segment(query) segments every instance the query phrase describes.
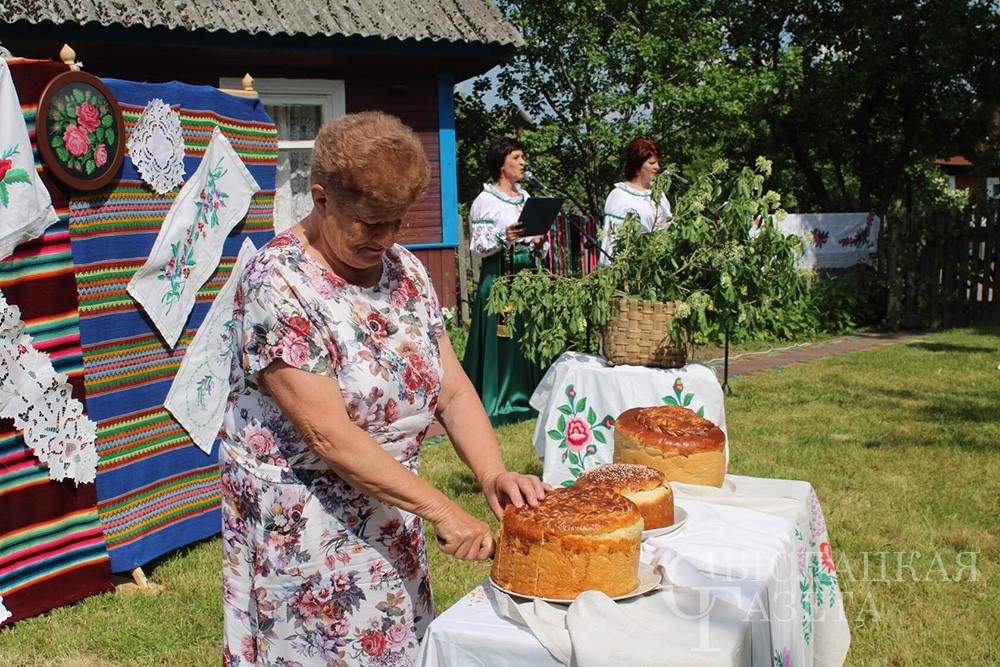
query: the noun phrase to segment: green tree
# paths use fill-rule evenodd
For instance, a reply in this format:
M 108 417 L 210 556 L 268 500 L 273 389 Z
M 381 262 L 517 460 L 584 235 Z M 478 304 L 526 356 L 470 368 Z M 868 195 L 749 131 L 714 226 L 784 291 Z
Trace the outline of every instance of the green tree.
M 607 192 L 620 175 L 623 148 L 635 136 L 647 136 L 659 142 L 665 163 L 695 154 L 680 145 L 704 126 L 693 90 L 707 77 L 728 83 L 731 77 L 721 68 L 725 63 L 718 30 L 714 30 L 701 2 L 690 0 L 663 0 L 570 2 L 551 0 L 516 2 L 501 0 L 500 5 L 525 38 L 525 44 L 498 74 L 499 97 L 521 106 L 537 125 L 524 135 L 532 171 L 568 195 L 580 210 L 600 217 Z M 706 164 L 714 157 L 703 154 Z
M 935 158 L 959 154 L 972 157 L 990 146 L 988 139 L 1000 101 L 1000 79 L 997 66 L 1000 5 L 990 0 L 890 0 L 879 4 L 854 0 L 832 3 L 821 0 L 716 0 L 716 13 L 726 21 L 727 41 L 734 56 L 734 66 L 771 70 L 779 84 L 768 102 L 757 107 L 747 122 L 765 129 L 743 148 L 745 156 L 763 153 L 774 159 L 779 189 L 795 193 L 802 211 L 872 210 L 882 214 L 909 189 L 927 183 L 925 167 Z

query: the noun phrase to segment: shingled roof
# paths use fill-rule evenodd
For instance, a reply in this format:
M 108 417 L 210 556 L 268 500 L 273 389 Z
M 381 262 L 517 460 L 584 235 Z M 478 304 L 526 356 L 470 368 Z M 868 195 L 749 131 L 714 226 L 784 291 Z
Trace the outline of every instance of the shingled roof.
M 438 42 L 495 44 L 515 47 L 522 44 L 522 37 L 491 0 L 129 0 L 15 0 L 0 3 L 0 22 L 27 21 L 32 23 L 120 25 L 134 27 L 219 31 L 250 34 L 363 37 Z

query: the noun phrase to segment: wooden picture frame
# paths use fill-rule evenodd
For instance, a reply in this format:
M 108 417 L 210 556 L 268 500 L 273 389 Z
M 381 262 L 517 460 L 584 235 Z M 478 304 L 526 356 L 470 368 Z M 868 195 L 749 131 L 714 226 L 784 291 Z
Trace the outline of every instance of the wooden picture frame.
M 77 190 L 90 191 L 102 188 L 116 176 L 124 159 L 126 144 L 124 123 L 120 107 L 107 86 L 93 75 L 80 71 L 68 71 L 53 78 L 45 88 L 39 102 L 36 123 L 36 141 L 42 160 L 49 172 L 69 187 Z

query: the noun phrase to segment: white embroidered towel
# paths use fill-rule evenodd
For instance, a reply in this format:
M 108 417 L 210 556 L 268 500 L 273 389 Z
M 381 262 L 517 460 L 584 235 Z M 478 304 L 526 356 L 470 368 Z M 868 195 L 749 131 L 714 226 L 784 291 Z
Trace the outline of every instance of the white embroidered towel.
M 253 195 L 260 187 L 217 126 L 201 163 L 191 179 L 184 185 L 169 211 L 154 244 L 150 257 L 129 282 L 127 290 L 142 306 L 170 348 L 176 344 L 194 304 L 197 292 L 218 266 L 226 236 L 245 216 Z
M 16 245 L 41 235 L 48 227 L 58 221 L 49 193 L 37 175 L 28 132 L 7 62 L 0 57 L 0 260 L 8 257 Z
M 228 378 L 233 350 L 229 327 L 232 317 L 235 293 L 247 261 L 256 249 L 251 239 L 245 239 L 229 279 L 220 291 L 206 317 L 188 348 L 166 398 L 165 406 L 190 435 L 195 444 L 208 455 L 223 423 L 229 388 Z

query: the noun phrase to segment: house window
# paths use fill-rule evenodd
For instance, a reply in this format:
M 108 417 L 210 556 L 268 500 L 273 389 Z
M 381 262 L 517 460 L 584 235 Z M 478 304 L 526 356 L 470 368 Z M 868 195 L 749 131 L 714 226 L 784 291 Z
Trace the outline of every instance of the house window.
M 996 177 L 988 177 L 986 180 L 986 194 L 987 198 L 993 198 L 1000 199 L 1000 178 Z
M 267 112 L 275 122 L 277 128 L 279 155 L 277 165 L 274 212 L 276 234 L 292 226 L 312 210 L 312 203 L 309 191 L 309 178 L 311 154 L 316 134 L 323 123 L 345 114 L 344 81 L 334 80 L 266 78 L 254 80 L 254 87 Z M 240 79 L 222 78 L 219 86 L 223 88 L 242 88 Z

